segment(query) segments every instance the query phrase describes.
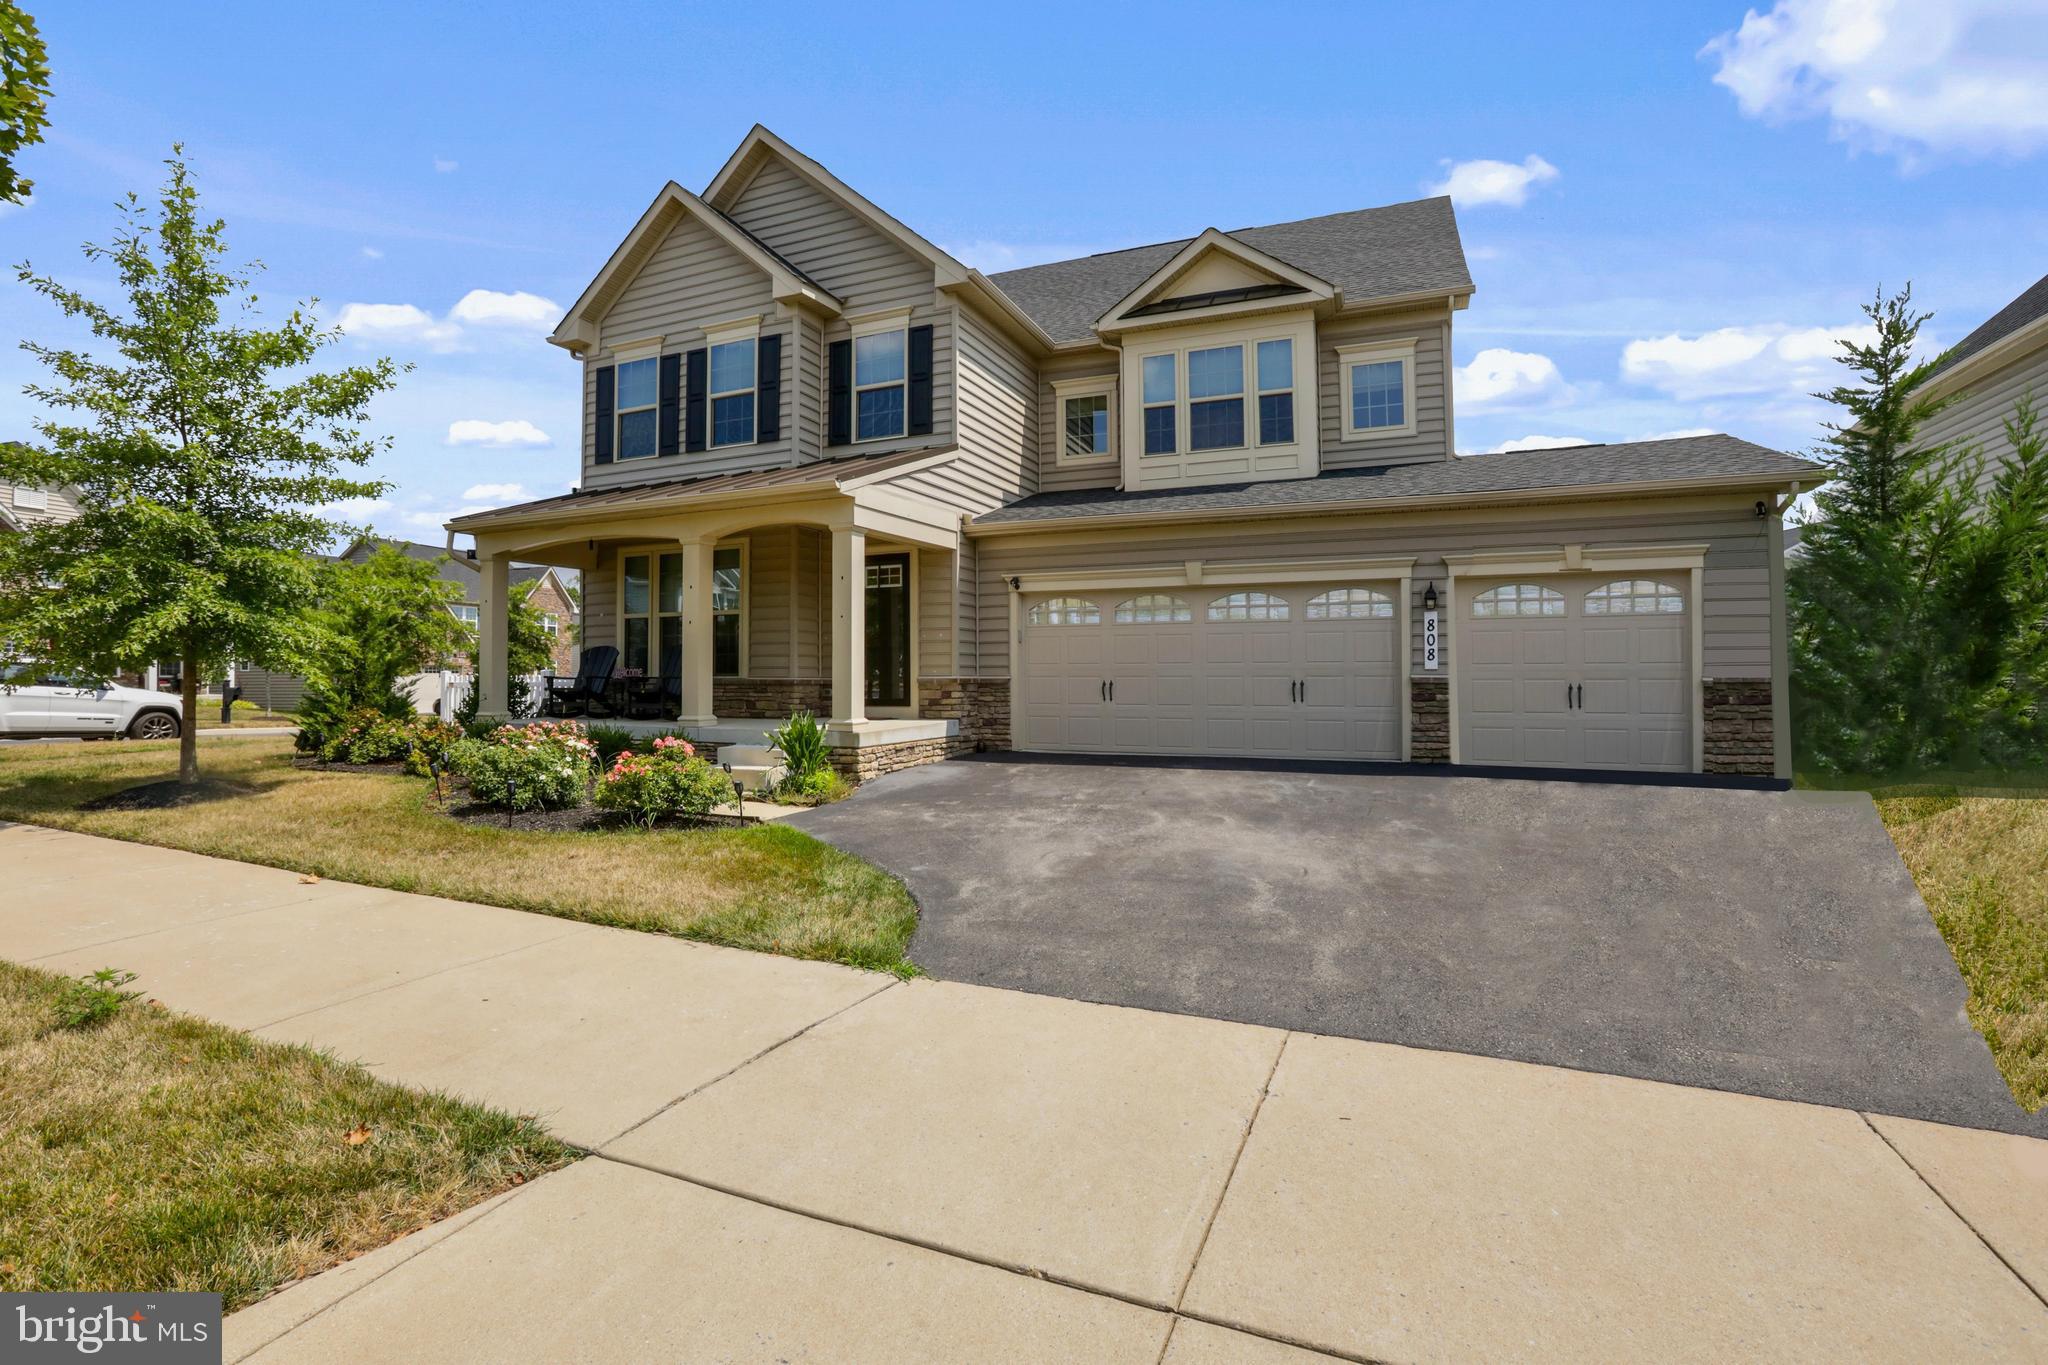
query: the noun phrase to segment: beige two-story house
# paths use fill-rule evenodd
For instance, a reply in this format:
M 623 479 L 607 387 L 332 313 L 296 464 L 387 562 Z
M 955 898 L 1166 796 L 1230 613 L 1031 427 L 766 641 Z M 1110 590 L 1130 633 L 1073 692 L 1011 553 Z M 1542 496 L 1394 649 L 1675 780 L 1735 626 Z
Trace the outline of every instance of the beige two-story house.
M 2044 276 L 1953 346 L 1924 385 L 1927 396 L 1952 400 L 1919 433 L 1923 443 L 1947 443 L 1979 453 L 1984 459 L 1979 483 L 1987 486 L 2014 457 L 2007 425 L 2021 402 L 2031 402 L 2043 424 L 2048 424 L 2048 276 Z
M 976 748 L 1789 775 L 1781 511 L 1816 467 L 1727 436 L 1456 458 L 1450 368 L 1452 328 L 1474 293 L 1449 200 L 1439 198 L 1229 231 L 991 275 L 966 267 L 769 131 L 756 126 L 701 194 L 665 185 L 551 337 L 581 363 L 584 419 L 581 482 L 571 494 L 456 518 L 449 529 L 474 536 L 488 605 L 514 560 L 576 567 L 585 581 L 584 644 L 617 646 L 627 672 L 680 671 L 681 723 L 706 738 L 757 742 L 764 721 L 806 707 L 825 717 L 842 767 L 861 776 Z M 503 703 L 503 652 L 485 609 L 485 707 Z

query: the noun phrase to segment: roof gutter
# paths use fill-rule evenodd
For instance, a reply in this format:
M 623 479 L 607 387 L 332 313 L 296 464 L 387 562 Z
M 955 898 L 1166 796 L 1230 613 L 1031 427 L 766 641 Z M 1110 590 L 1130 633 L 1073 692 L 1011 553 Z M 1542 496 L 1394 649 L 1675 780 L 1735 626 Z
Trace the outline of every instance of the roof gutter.
M 1641 496 L 1788 488 L 1796 495 L 1827 482 L 1825 474 L 1809 478 L 1760 473 L 1754 475 L 1630 482 L 1423 496 L 1333 500 L 1326 502 L 1112 514 L 969 523 L 969 534 L 979 536 L 1043 533 L 1081 529 L 1132 527 L 1235 520 L 1267 520 L 1294 517 L 1560 502 Z

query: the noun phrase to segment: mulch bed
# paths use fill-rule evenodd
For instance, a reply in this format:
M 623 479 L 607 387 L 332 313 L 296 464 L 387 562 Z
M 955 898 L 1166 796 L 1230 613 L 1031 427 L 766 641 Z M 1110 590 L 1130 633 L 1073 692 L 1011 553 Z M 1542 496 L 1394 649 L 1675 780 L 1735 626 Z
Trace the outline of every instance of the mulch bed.
M 631 830 L 643 828 L 613 813 L 602 811 L 589 804 L 556 810 L 510 811 L 469 801 L 452 802 L 441 805 L 442 813 L 462 823 L 521 832 L 586 832 Z M 656 830 L 681 830 L 718 827 L 737 828 L 761 824 L 760 817 L 714 814 L 698 818 L 663 820 L 651 827 Z
M 187 786 L 174 779 L 130 787 L 82 803 L 77 809 L 88 812 L 103 811 L 157 810 L 176 808 L 252 795 L 253 789 L 237 784 L 206 780 Z
M 292 759 L 292 766 L 299 769 L 308 770 L 365 773 L 383 773 L 402 772 L 403 760 L 395 760 L 366 764 L 335 762 L 324 762 L 316 758 L 299 756 Z

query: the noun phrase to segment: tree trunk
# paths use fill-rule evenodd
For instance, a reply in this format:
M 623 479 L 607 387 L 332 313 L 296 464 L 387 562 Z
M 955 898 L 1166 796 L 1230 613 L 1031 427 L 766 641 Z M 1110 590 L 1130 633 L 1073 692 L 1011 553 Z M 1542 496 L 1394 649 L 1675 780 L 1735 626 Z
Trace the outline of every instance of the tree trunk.
M 195 785 L 199 779 L 196 742 L 198 709 L 198 662 L 193 652 L 188 648 L 181 658 L 181 712 L 179 772 L 180 785 Z

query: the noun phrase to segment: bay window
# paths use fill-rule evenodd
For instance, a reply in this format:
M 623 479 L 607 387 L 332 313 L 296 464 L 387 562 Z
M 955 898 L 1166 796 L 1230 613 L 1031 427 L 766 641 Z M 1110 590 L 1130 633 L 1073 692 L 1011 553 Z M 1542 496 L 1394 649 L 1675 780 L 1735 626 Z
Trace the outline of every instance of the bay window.
M 1177 452 L 1176 422 L 1177 400 L 1177 358 L 1174 353 L 1144 357 L 1142 364 L 1142 385 L 1145 455 L 1170 454 Z
M 1261 445 L 1291 443 L 1294 439 L 1294 393 L 1293 340 L 1286 338 L 1260 341 L 1257 345 L 1257 379 L 1259 416 L 1258 441 Z
M 1189 442 L 1192 452 L 1244 446 L 1244 347 L 1234 345 L 1187 351 L 1186 371 L 1189 400 Z

